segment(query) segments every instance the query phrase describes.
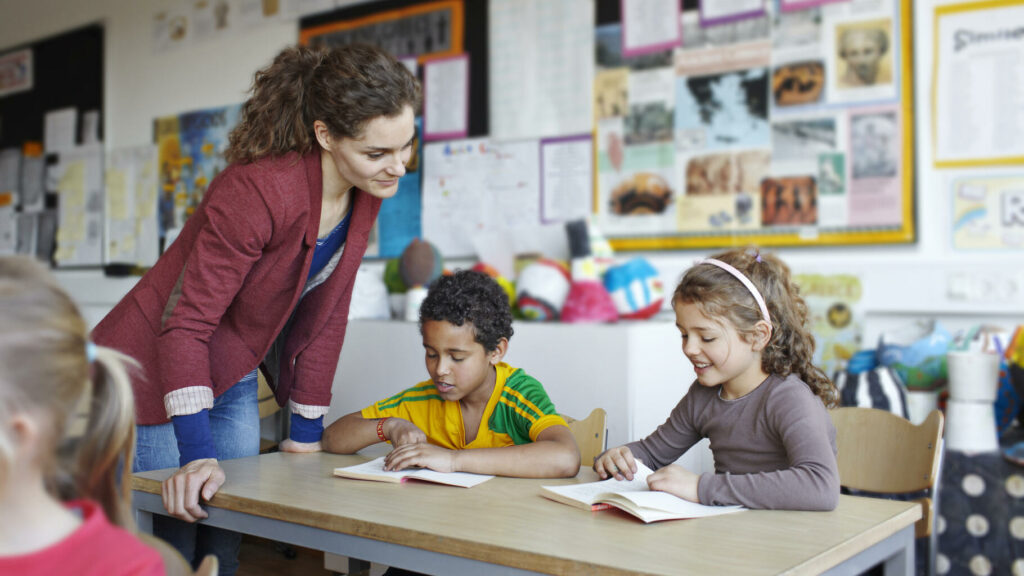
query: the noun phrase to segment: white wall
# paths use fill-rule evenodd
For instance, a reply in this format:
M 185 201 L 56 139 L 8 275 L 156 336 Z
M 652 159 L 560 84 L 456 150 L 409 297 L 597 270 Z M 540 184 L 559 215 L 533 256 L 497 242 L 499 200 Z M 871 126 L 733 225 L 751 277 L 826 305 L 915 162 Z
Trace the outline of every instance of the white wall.
M 798 272 L 852 272 L 862 274 L 868 320 L 866 342 L 873 342 L 878 330 L 921 316 L 945 318 L 954 328 L 980 319 L 1010 325 L 1024 322 L 1024 252 L 975 254 L 953 252 L 948 232 L 951 200 L 947 182 L 959 172 L 934 170 L 930 166 L 930 104 L 933 10 L 936 0 L 914 0 L 915 115 L 918 156 L 917 185 L 917 242 L 912 245 L 778 249 L 778 253 Z M 105 25 L 105 106 L 104 131 L 107 149 L 151 142 L 154 117 L 243 101 L 254 71 L 268 62 L 283 46 L 297 40 L 297 22 L 275 23 L 240 34 L 158 54 L 151 48 L 152 17 L 158 10 L 185 5 L 185 0 L 0 0 L 0 51 L 95 22 Z M 97 272 L 61 273 L 62 279 L 80 298 L 102 302 L 117 301 L 131 281 L 106 281 Z M 645 253 L 660 270 L 669 288 L 690 263 L 706 251 Z M 965 283 L 979 289 L 973 301 L 950 297 L 949 290 Z

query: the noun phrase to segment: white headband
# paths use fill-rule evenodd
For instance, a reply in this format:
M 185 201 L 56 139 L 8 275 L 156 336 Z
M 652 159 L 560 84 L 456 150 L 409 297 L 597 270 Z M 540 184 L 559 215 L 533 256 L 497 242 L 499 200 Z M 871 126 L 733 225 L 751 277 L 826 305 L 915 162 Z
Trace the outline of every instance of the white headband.
M 753 283 L 741 272 L 732 266 L 719 260 L 709 258 L 696 261 L 695 265 L 706 264 L 710 264 L 718 267 L 728 272 L 744 285 L 752 295 L 756 301 L 762 313 L 763 318 L 771 327 L 771 321 L 769 313 L 763 297 Z

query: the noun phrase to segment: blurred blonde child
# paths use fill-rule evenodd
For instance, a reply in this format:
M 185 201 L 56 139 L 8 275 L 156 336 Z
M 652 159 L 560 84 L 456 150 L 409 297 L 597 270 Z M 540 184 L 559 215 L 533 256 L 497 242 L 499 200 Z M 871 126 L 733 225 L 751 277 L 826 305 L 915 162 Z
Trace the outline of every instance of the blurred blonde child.
M 129 507 L 128 480 L 134 443 L 134 408 L 126 365 L 131 360 L 115 351 L 93 345 L 87 338 L 87 326 L 75 305 L 44 267 L 26 257 L 0 257 L 0 519 L 0 574 L 36 575 L 64 574 L 108 576 L 165 574 L 164 565 L 159 553 L 136 539 Z M 72 455 L 57 452 L 82 398 L 88 393 L 89 411 L 85 429 Z
M 692 362 L 698 379 L 660 427 L 644 439 L 605 451 L 595 462 L 594 469 L 601 478 L 633 479 L 637 458 L 656 471 L 647 478 L 651 489 L 672 493 L 684 499 L 709 505 L 738 505 L 761 509 L 830 510 L 836 507 L 840 490 L 836 454 L 835 430 L 826 409 L 837 402 L 837 390 L 823 372 L 812 364 L 815 342 L 808 328 L 808 310 L 785 264 L 779 258 L 750 249 L 734 249 L 698 262 L 685 273 L 672 298 L 684 355 Z M 709 438 L 716 471 L 699 475 L 673 463 L 702 438 Z

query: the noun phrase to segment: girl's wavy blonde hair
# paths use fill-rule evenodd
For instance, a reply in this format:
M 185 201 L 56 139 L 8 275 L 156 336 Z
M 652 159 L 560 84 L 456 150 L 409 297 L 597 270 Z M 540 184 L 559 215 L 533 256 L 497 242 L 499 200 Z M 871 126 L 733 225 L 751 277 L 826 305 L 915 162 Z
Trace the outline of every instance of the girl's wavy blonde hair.
M 51 493 L 60 500 L 89 499 L 100 503 L 111 522 L 130 529 L 134 528 L 129 505 L 129 474 L 131 470 L 135 436 L 134 403 L 127 366 L 139 366 L 132 359 L 111 349 L 96 346 L 94 362 L 87 357 L 88 336 L 86 323 L 75 304 L 46 268 L 29 257 L 0 257 L 0 490 L 5 488 L 15 456 L 15 440 L 5 433 L 12 415 L 27 414 L 40 421 L 51 449 L 40 451 L 39 461 L 31 463 L 40 467 Z M 83 401 L 88 408 L 84 432 L 76 438 L 66 439 L 66 433 Z

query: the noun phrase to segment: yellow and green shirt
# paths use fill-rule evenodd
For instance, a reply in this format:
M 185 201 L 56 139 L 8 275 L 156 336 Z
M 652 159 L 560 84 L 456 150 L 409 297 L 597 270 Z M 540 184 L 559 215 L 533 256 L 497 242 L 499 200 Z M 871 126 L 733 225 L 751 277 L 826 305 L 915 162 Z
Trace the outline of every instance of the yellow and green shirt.
M 436 445 L 450 449 L 486 448 L 525 444 L 535 441 L 542 431 L 553 425 L 566 425 L 540 383 L 520 369 L 513 368 L 503 362 L 496 365 L 496 380 L 494 389 L 483 414 L 479 430 L 473 442 L 467 444 L 459 402 L 444 401 L 430 379 L 363 409 L 360 414 L 365 418 L 399 417 L 408 420 L 424 431 L 429 441 Z

